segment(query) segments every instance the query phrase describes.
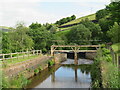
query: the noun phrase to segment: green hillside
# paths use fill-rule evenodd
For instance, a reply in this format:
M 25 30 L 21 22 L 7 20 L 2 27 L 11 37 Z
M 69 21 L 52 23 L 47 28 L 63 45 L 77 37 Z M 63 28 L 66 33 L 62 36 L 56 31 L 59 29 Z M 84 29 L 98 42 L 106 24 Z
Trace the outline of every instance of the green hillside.
M 8 32 L 10 29 L 10 27 L 2 26 L 0 26 L 0 30 L 4 32 Z
M 89 15 L 82 17 L 79 18 L 69 22 L 62 25 L 61 26 L 72 24 L 78 23 L 82 20 L 86 19 L 87 18 L 90 20 L 95 20 L 95 14 L 90 14 L 92 15 Z

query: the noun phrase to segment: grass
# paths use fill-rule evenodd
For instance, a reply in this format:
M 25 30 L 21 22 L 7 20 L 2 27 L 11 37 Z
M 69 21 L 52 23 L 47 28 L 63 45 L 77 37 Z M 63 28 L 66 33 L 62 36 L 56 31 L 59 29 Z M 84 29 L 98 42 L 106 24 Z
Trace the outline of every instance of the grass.
M 11 27 L 1 26 L 0 27 L 0 28 L 9 29 Z
M 120 54 L 120 43 L 115 43 L 117 44 L 113 44 L 112 47 L 115 52 L 119 52 Z
M 72 24 L 78 23 L 82 20 L 83 20 L 87 18 L 90 20 L 95 20 L 95 14 L 90 14 L 92 15 L 89 15 L 82 17 L 79 18 L 69 22 L 62 25 L 62 26 Z
M 58 36 L 63 36 L 67 34 L 67 32 L 68 34 L 70 30 L 66 30 L 64 31 L 59 31 L 55 34 Z
M 25 61 L 39 57 L 39 55 L 33 55 L 35 56 L 24 57 L 26 58 L 20 57 L 18 60 L 17 58 L 5 60 L 4 61 L 3 67 L 6 67 L 10 65 L 14 65 L 13 64 Z

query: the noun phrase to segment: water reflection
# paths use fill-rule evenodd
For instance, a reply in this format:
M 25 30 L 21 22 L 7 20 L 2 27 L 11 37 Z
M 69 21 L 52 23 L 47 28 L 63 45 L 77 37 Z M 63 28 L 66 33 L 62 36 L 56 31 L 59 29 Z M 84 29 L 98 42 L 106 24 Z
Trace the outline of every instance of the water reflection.
M 61 66 L 60 68 L 58 67 L 53 67 L 45 72 L 44 71 L 44 76 L 42 72 L 38 76 L 34 77 L 34 79 L 32 79 L 32 81 L 31 85 L 28 85 L 29 88 L 89 88 L 90 86 L 91 80 L 90 67 L 92 66 L 88 65 L 73 66 L 75 65 L 71 66 Z M 33 86 L 33 83 L 35 83 L 37 82 L 36 86 L 35 84 Z M 35 79 L 36 77 L 38 79 Z M 40 76 L 42 75 L 43 77 Z M 49 76 L 48 74 L 49 72 Z

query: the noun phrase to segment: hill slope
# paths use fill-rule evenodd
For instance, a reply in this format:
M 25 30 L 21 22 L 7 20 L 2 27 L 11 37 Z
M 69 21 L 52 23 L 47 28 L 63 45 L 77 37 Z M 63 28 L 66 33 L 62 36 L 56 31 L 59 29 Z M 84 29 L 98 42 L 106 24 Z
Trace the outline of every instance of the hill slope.
M 83 20 L 87 18 L 90 20 L 95 20 L 95 14 L 92 14 L 82 17 L 79 18 L 69 22 L 62 25 L 61 26 L 72 24 L 78 23 L 82 20 Z

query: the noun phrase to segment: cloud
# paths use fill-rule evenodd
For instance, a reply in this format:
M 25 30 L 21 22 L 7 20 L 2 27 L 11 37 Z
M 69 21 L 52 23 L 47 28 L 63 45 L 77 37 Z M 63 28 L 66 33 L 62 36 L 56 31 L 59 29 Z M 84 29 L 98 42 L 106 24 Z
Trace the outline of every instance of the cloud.
M 1 18 L 0 19 L 0 22 L 1 20 L 0 25 L 4 26 L 2 25 L 10 26 L 14 26 L 16 22 L 20 21 L 24 21 L 27 25 L 31 24 L 32 22 L 36 22 L 36 21 L 41 23 L 45 23 L 46 21 L 51 22 L 53 22 L 57 17 L 55 15 L 47 13 L 40 11 L 37 9 L 37 4 L 38 6 L 37 2 L 41 0 L 31 0 L 29 1 L 27 0 L 28 2 L 22 0 L 20 0 L 24 2 L 21 2 L 17 0 L 18 1 L 14 0 L 9 0 L 12 2 L 5 2 L 6 0 L 3 2 L 2 3 L 0 7 L 0 12 L 1 10 L 0 15 Z
M 41 2 L 79 2 L 77 3 L 83 6 L 83 7 L 88 6 L 90 7 L 91 6 L 90 3 L 88 3 L 88 0 L 4 0 L 0 0 L 0 26 L 14 26 L 17 21 L 23 21 L 27 24 L 25 25 L 29 25 L 33 22 L 46 23 L 46 22 L 51 23 L 52 21 L 52 23 L 61 18 L 65 17 L 67 17 L 62 15 L 64 14 L 57 15 L 59 14 L 53 13 L 51 13 L 45 12 L 39 8 L 38 8 L 39 6 L 37 5 L 41 5 Z M 88 11 L 82 13 L 80 12 L 76 12 L 75 15 L 80 16 L 78 17 L 83 16 L 91 13 Z M 89 0 L 91 2 L 97 3 L 101 2 L 101 3 L 103 2 L 105 3 L 109 1 L 110 0 Z M 96 6 L 95 5 L 95 3 L 93 8 L 96 7 L 98 5 L 96 4 Z

